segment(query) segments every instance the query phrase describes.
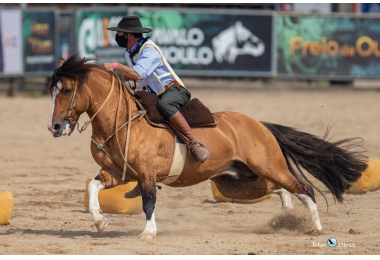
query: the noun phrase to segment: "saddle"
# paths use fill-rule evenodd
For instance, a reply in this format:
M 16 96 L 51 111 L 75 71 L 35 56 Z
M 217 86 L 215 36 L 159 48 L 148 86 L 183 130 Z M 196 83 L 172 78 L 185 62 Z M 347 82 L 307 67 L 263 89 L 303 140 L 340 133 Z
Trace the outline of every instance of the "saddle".
M 199 99 L 195 98 L 189 101 L 186 105 L 182 107 L 179 111 L 183 116 L 192 128 L 201 127 L 212 127 L 217 125 L 218 121 L 214 115 L 210 111 L 207 107 L 203 105 Z M 136 94 L 138 107 L 142 110 L 146 110 L 147 112 L 145 117 L 148 123 L 154 127 L 167 128 L 171 128 L 168 121 L 164 119 L 158 110 L 157 105 L 160 99 L 155 95 L 145 91 L 137 91 Z

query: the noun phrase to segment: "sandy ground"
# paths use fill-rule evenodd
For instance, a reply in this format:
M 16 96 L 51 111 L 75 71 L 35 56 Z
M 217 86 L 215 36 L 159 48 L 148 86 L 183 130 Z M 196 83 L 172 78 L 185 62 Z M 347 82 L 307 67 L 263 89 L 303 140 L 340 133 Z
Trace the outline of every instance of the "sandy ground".
M 331 195 L 323 188 L 329 203 L 328 212 L 323 196 L 316 194 L 323 230 L 321 235 L 308 234 L 309 216 L 304 206 L 293 196 L 294 209 L 291 213 L 281 210 L 280 198 L 274 195 L 268 200 L 252 205 L 215 202 L 212 195 L 209 181 L 188 188 L 171 188 L 164 186 L 158 193 L 156 213 L 158 233 L 153 241 L 140 241 L 137 237 L 145 225 L 145 215 L 141 213 L 132 215 L 105 214 L 111 222 L 104 233 L 97 233 L 89 213 L 84 210 L 83 203 L 86 180 L 97 175 L 99 168 L 90 155 L 90 129 L 81 134 L 76 132 L 69 137 L 53 138 L 46 128 L 52 102 L 49 97 L 35 98 L 17 96 L 13 98 L 0 97 L 0 117 L 2 121 L 0 129 L 0 190 L 8 190 L 14 195 L 15 201 L 11 226 L 0 226 L 0 254 L 11 255 L 58 254 L 136 254 L 143 255 L 156 254 L 230 254 L 258 254 L 262 255 L 287 254 L 379 254 L 380 231 L 379 204 L 380 191 L 359 195 L 345 194 L 343 204 L 334 203 Z M 309 89 L 293 90 L 276 88 L 271 90 L 256 89 L 251 91 L 237 90 L 203 90 L 193 89 L 193 97 L 197 97 L 213 111 L 239 111 L 260 120 L 296 127 L 310 133 L 322 136 L 327 126 L 334 126 L 331 133 L 334 138 L 362 136 L 369 157 L 380 158 L 380 117 L 380 91 L 357 89 L 346 90 L 327 88 L 318 91 Z M 331 249 L 326 245 L 329 237 L 335 237 L 341 245 Z M 84 122 L 88 116 L 83 116 L 80 121 Z

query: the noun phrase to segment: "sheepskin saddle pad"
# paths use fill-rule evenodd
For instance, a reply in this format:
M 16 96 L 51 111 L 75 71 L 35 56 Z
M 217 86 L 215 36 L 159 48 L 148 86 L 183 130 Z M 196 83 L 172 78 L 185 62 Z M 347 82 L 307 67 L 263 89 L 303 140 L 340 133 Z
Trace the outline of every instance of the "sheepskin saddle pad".
M 192 99 L 184 106 L 178 111 L 184 116 L 191 128 L 198 127 L 208 127 L 215 126 L 218 122 L 218 121 L 206 106 L 204 106 L 198 98 Z M 168 128 L 169 126 L 168 121 L 166 121 L 157 109 L 157 105 L 159 101 L 159 97 L 155 95 L 145 91 L 139 91 L 135 93 L 138 100 L 137 105 L 143 110 L 147 110 L 146 118 L 149 124 L 156 127 Z

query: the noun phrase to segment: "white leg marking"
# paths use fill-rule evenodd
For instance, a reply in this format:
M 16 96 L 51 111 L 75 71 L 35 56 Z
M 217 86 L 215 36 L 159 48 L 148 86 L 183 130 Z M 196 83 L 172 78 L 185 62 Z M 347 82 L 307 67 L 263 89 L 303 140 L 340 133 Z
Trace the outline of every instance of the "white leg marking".
M 55 108 L 55 104 L 56 96 L 60 93 L 62 86 L 61 80 L 60 82 L 59 80 L 56 87 L 54 87 L 52 94 L 52 108 L 50 116 L 48 123 L 48 128 L 51 133 L 54 134 L 54 130 L 52 124 L 53 116 Z
M 92 179 L 89 183 L 88 187 L 89 199 L 89 211 L 92 215 L 95 224 L 97 224 L 103 217 L 100 213 L 102 212 L 101 211 L 98 198 L 99 191 L 105 188 L 105 185 L 101 184 L 102 183 L 98 180 Z
M 310 197 L 304 194 L 298 194 L 294 193 L 294 195 L 304 203 L 304 204 L 308 209 L 311 216 L 311 217 L 314 227 L 312 227 L 318 231 L 321 231 L 322 229 L 322 228 L 319 217 L 317 206 Z
M 290 193 L 286 190 L 282 188 L 271 193 L 279 195 L 281 199 L 282 204 L 282 208 L 294 209 L 293 208 L 293 206 L 291 197 L 291 193 Z
M 156 236 L 157 230 L 156 224 L 155 221 L 155 216 L 154 211 L 153 213 L 150 220 L 147 220 L 146 224 L 145 229 L 140 235 L 140 238 L 146 238 L 150 239 Z

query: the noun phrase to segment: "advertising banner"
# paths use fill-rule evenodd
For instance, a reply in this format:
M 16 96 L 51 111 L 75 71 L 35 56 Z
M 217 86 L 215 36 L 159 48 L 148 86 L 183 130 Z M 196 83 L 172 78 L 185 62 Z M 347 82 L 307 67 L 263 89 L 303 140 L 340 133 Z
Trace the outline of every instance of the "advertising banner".
M 50 73 L 55 70 L 56 36 L 56 17 L 54 11 L 29 11 L 23 11 L 22 28 L 23 28 L 24 62 L 24 72 L 42 73 Z
M 9 74 L 21 74 L 23 69 L 22 64 L 22 44 L 21 21 L 21 10 L 10 10 L 0 10 L 0 73 Z
M 378 44 L 380 37 L 380 32 L 379 19 L 375 18 L 344 17 L 322 16 L 300 16 L 284 15 L 278 15 L 277 26 L 277 68 L 279 76 L 290 76 L 334 78 L 380 78 L 380 52 Z
M 1 22 L 2 12 L 0 9 L 0 76 L 3 72 L 4 68 L 3 49 L 3 46 L 2 48 L 3 42 L 3 32 L 2 32 L 3 30 L 1 26 Z
M 77 32 L 76 43 L 77 49 L 81 57 L 92 58 L 96 58 L 96 62 L 99 66 L 106 62 L 116 62 L 125 63 L 125 49 L 118 46 L 114 39 L 116 32 L 108 30 L 105 28 L 117 26 L 118 22 L 128 13 L 122 7 L 117 10 L 90 10 L 88 9 L 78 10 L 76 14 L 76 34 Z
M 272 72 L 272 14 L 264 12 L 258 13 L 248 13 L 241 11 L 209 11 L 194 9 L 154 9 L 128 8 L 129 14 L 139 16 L 144 27 L 148 27 L 154 30 L 147 35 L 159 46 L 167 60 L 178 74 L 197 76 L 203 75 L 214 76 L 270 76 Z
M 72 12 L 60 12 L 59 17 L 59 26 L 58 24 L 59 30 L 59 58 L 63 58 L 63 59 L 67 60 L 68 57 L 75 52 L 75 43 L 74 39 L 75 33 L 74 27 L 75 29 L 74 18 L 74 13 Z
M 380 13 L 380 3 L 358 3 L 358 4 L 360 7 L 360 11 L 363 13 Z

